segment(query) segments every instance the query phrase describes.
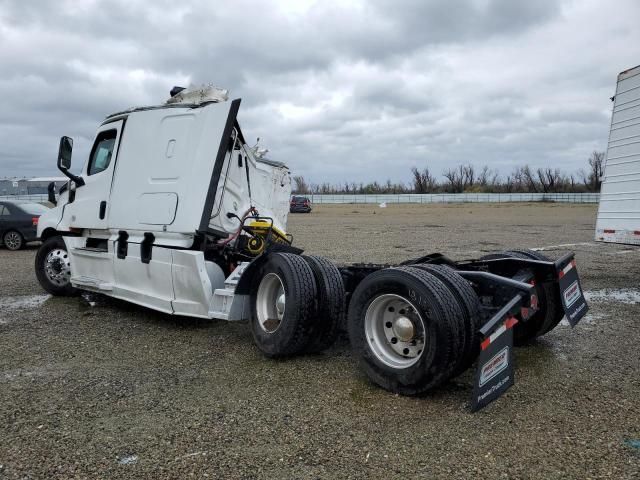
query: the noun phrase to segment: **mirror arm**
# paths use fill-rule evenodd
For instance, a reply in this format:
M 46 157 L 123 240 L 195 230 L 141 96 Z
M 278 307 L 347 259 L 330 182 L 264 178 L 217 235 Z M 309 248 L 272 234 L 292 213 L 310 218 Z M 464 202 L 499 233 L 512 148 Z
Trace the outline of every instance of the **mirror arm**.
M 62 173 L 76 183 L 76 187 L 80 187 L 86 184 L 82 177 L 74 175 L 66 169 L 59 167 L 59 169 Z

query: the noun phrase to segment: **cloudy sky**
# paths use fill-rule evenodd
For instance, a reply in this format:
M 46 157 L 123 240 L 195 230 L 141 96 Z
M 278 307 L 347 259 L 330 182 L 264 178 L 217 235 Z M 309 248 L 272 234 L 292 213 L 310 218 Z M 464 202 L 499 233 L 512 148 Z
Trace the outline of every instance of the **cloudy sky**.
M 230 90 L 231 96 L 243 98 L 240 119 L 246 138 L 261 137 L 272 158 L 288 163 L 293 172 L 315 183 L 381 180 L 408 181 L 411 166 L 428 167 L 438 175 L 446 168 L 462 162 L 490 166 L 506 174 L 517 164 L 559 167 L 568 172 L 582 167 L 591 151 L 605 149 L 616 73 L 640 63 L 640 2 L 633 0 L 601 1 L 429 0 L 306 0 L 270 1 L 81 0 L 52 1 L 0 0 L 0 177 L 54 175 L 58 138 L 65 134 L 75 138 L 74 167 L 84 162 L 96 127 L 106 114 L 133 106 L 164 102 L 172 85 L 212 83 Z

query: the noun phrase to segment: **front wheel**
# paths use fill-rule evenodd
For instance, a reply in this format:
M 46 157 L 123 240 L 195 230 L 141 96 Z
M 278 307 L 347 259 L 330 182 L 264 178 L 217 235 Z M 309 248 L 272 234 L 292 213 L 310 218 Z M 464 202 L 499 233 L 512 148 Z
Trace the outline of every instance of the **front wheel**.
M 7 249 L 15 251 L 21 249 L 24 243 L 24 239 L 20 233 L 16 231 L 8 231 L 3 237 L 3 242 Z
M 71 264 L 69 255 L 63 238 L 59 236 L 54 236 L 43 242 L 36 255 L 35 266 L 36 276 L 41 286 L 48 292 L 54 295 L 61 296 L 73 296 L 79 291 L 71 285 Z

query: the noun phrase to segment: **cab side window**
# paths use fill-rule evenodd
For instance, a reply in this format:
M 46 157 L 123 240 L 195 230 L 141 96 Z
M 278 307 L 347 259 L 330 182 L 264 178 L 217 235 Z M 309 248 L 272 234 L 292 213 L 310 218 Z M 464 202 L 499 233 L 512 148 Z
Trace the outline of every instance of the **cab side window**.
M 98 134 L 91 152 L 89 166 L 88 164 L 87 174 L 91 175 L 99 173 L 107 169 L 111 161 L 117 135 L 117 130 L 114 129 L 101 132 Z
M 3 205 L 0 205 L 0 216 L 8 216 L 10 213 L 7 208 Z

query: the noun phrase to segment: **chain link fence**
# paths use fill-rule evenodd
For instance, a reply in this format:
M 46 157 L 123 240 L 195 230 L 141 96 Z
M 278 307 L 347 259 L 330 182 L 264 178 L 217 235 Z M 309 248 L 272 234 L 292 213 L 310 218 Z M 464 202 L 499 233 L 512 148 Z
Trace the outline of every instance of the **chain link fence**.
M 400 203 L 424 204 L 435 203 L 496 203 L 519 202 L 549 202 L 572 203 L 599 203 L 600 193 L 462 193 L 460 194 L 314 194 L 306 195 L 314 204 L 376 204 L 385 203 L 389 204 Z
M 497 203 L 520 202 L 548 202 L 571 203 L 599 203 L 600 193 L 463 193 L 461 194 L 314 194 L 306 195 L 314 204 L 378 204 L 382 203 L 393 204 L 410 203 L 414 204 L 445 203 Z M 18 200 L 40 202 L 47 202 L 47 194 L 31 194 L 29 195 L 1 195 L 0 200 Z

